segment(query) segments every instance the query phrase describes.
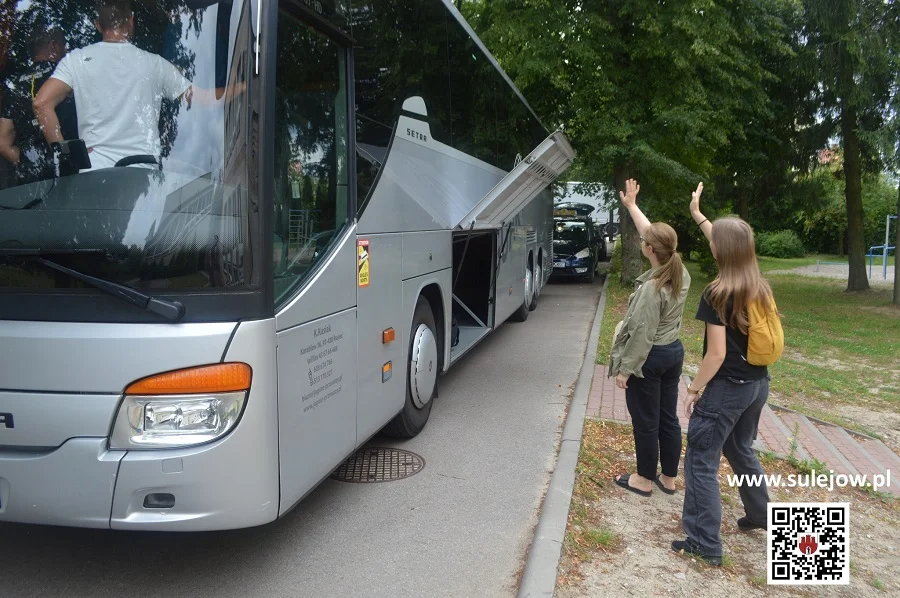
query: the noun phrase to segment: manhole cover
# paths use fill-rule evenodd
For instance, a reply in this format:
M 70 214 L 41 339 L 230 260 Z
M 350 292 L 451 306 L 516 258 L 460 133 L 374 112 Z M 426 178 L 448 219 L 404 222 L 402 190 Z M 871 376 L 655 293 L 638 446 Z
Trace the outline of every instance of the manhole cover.
M 371 483 L 393 481 L 411 476 L 421 471 L 425 464 L 424 459 L 415 453 L 399 449 L 371 447 L 363 449 L 354 454 L 335 471 L 330 477 L 336 480 L 357 483 Z

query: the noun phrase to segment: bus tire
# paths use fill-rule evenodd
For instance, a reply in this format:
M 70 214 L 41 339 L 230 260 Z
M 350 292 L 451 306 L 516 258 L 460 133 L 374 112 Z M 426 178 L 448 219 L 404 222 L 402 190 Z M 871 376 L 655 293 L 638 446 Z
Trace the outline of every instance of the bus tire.
M 533 280 L 533 290 L 531 302 L 528 310 L 533 311 L 537 308 L 540 291 L 543 279 L 543 270 L 542 265 L 538 262 Z
M 524 286 L 523 301 L 519 308 L 510 316 L 510 320 L 514 322 L 522 322 L 526 321 L 531 310 L 530 308 L 532 289 L 529 289 L 529 285 L 527 281 L 529 277 L 533 280 L 531 265 L 529 264 L 526 271 L 526 283 Z
M 405 369 L 406 389 L 404 406 L 394 419 L 386 425 L 383 431 L 386 435 L 406 439 L 413 438 L 423 430 L 429 418 L 434 399 L 437 394 L 437 381 L 440 370 L 437 347 L 440 340 L 430 304 L 424 296 L 420 296 L 417 302 L 410 331 L 407 364 Z M 418 378 L 420 384 L 424 380 L 431 388 L 416 388 L 416 397 L 428 397 L 423 406 L 417 405 L 413 392 L 413 386 Z M 417 378 L 417 369 L 421 374 Z

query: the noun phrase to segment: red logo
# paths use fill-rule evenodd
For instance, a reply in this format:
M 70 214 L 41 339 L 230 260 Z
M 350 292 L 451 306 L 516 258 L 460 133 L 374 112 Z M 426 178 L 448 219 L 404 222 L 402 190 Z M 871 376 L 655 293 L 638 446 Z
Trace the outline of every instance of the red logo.
M 801 554 L 808 555 L 815 554 L 818 548 L 817 540 L 815 536 L 810 534 L 800 536 L 798 548 Z

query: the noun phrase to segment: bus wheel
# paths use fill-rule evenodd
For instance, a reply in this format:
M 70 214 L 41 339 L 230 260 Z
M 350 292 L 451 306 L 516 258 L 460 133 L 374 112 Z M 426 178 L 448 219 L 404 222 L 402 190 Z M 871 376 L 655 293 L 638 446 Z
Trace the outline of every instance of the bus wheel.
M 539 262 L 536 267 L 536 270 L 533 281 L 533 291 L 529 310 L 533 311 L 537 308 L 543 279 L 543 271 L 542 266 Z
M 417 435 L 425 426 L 428 420 L 437 388 L 437 380 L 440 367 L 438 360 L 438 339 L 434 317 L 430 305 L 425 297 L 420 296 L 417 302 L 411 327 L 408 354 L 408 366 L 406 380 L 406 395 L 403 409 L 384 429 L 385 434 L 401 438 L 411 438 Z
M 534 280 L 531 265 L 528 265 L 526 271 L 523 298 L 523 303 L 510 317 L 511 320 L 517 322 L 523 322 L 527 319 L 528 315 L 531 310 L 531 305 L 533 298 L 533 286 Z

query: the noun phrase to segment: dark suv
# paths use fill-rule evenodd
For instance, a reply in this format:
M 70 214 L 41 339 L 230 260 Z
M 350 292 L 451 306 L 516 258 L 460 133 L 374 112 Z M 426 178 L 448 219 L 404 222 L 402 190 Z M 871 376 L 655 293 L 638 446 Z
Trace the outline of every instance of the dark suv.
M 587 216 L 556 216 L 554 220 L 553 243 L 553 266 L 552 275 L 556 277 L 576 277 L 581 278 L 592 283 L 599 261 L 605 260 L 605 244 L 600 236 L 596 232 L 592 221 Z

